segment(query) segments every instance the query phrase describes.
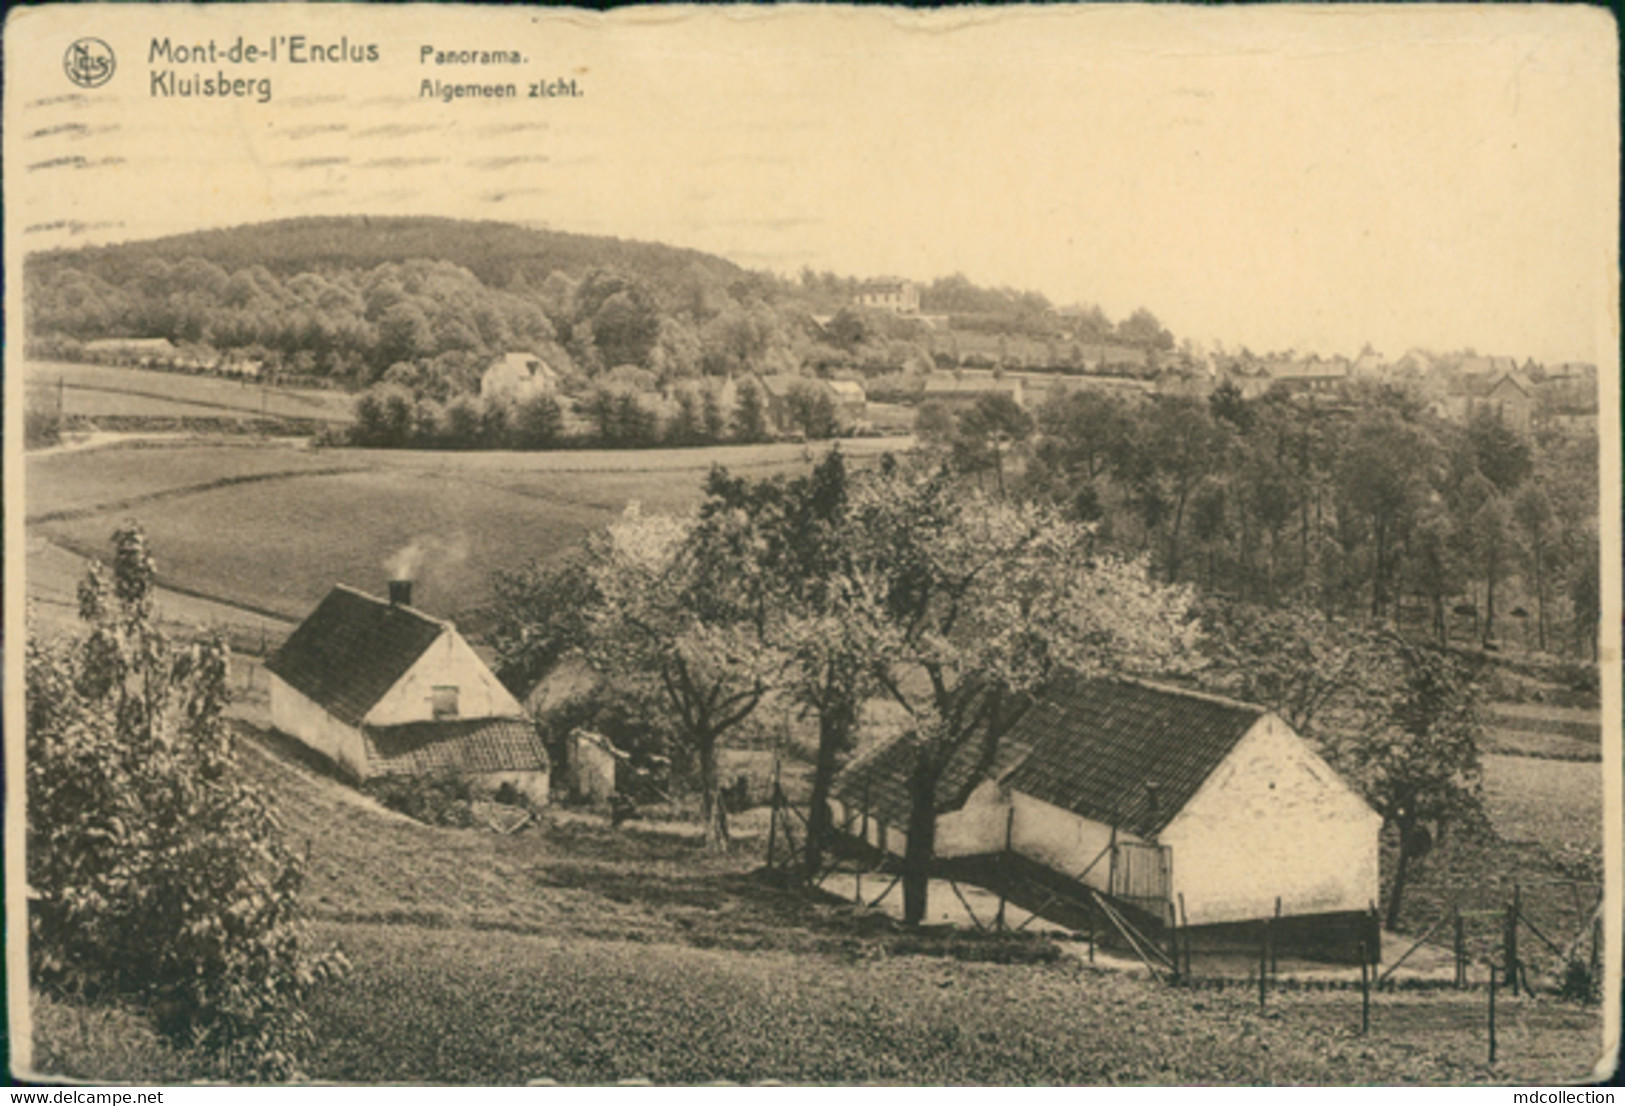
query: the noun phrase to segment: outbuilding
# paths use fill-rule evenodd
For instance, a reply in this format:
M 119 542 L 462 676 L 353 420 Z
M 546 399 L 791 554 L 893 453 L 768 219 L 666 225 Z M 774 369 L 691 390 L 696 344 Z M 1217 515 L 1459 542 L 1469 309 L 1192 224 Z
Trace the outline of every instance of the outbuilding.
M 935 854 L 946 861 L 984 859 L 993 871 L 1001 864 L 1033 869 L 1051 886 L 1075 886 L 1075 901 L 1098 891 L 1155 925 L 1221 927 L 1278 916 L 1322 923 L 1346 933 L 1362 924 L 1377 897 L 1379 816 L 1282 718 L 1262 707 L 1139 680 L 1088 679 L 1067 672 L 1051 682 L 1002 741 L 985 779 L 972 780 L 978 749 L 967 749 L 950 764 L 940 794 L 970 791 L 963 805 L 937 817 Z M 906 847 L 912 749 L 901 738 L 852 763 L 837 780 L 831 805 L 835 823 L 879 852 L 901 858 Z
M 549 762 L 543 742 L 525 712 L 453 626 L 410 606 L 410 584 L 395 580 L 387 601 L 343 585 L 336 586 L 267 661 L 272 725 L 325 757 L 357 782 L 380 776 L 454 774 L 469 778 L 482 791 L 493 792 L 506 783 L 539 804 L 549 801 Z

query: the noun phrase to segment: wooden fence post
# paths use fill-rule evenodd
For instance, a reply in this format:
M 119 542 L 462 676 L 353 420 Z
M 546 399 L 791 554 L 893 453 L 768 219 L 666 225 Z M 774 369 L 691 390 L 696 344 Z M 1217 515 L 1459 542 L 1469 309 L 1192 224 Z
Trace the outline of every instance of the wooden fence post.
M 1183 893 L 1179 891 L 1178 896 L 1179 925 L 1183 933 L 1185 968 L 1185 978 L 1190 979 L 1193 974 L 1191 959 L 1191 937 L 1189 933 L 1188 915 L 1186 911 Z
M 1282 915 L 1282 898 L 1278 895 L 1275 899 L 1274 918 L 1270 925 L 1270 971 L 1272 978 L 1278 974 L 1277 953 L 1276 943 L 1278 926 Z
M 1506 918 L 1505 953 L 1505 965 L 1503 977 L 1508 984 L 1514 997 L 1518 994 L 1518 974 L 1517 929 L 1521 903 L 1520 887 L 1515 884 L 1513 899 Z
M 1453 946 L 1455 965 L 1455 988 L 1460 989 L 1465 989 L 1467 985 L 1466 974 L 1466 952 L 1464 923 L 1459 906 L 1453 908 L 1454 937 Z
M 1095 908 L 1092 900 L 1088 906 L 1088 925 L 1089 961 L 1092 965 L 1095 961 L 1096 939 Z
M 1488 1006 L 1489 1063 L 1493 1065 L 1496 1059 L 1497 1044 L 1496 1033 L 1496 979 L 1497 967 L 1493 962 L 1490 967 Z
M 1258 973 L 1259 995 L 1259 1003 L 1261 1011 L 1265 1008 L 1266 999 L 1269 933 L 1269 920 L 1261 922 L 1259 949 Z
M 996 920 L 996 930 L 1002 933 L 1005 929 L 1007 891 L 1009 880 L 1009 871 L 1012 849 L 1014 807 L 1013 802 L 1007 816 L 1006 837 L 1002 859 L 999 883 L 999 902 Z
M 866 780 L 863 796 L 863 808 L 861 820 L 860 838 L 866 850 L 868 846 L 868 835 L 870 812 L 870 788 Z
M 767 865 L 770 870 L 774 867 L 776 839 L 781 795 L 776 771 L 770 815 L 770 829 L 767 850 Z
M 1370 994 L 1370 985 L 1371 967 L 1368 948 L 1368 941 L 1362 936 L 1360 943 L 1362 1005 L 1362 1034 L 1368 1033 L 1369 1029 Z
M 1180 936 L 1178 928 L 1178 920 L 1172 900 L 1165 903 L 1170 956 L 1173 966 L 1173 973 L 1176 978 L 1181 977 L 1180 964 Z

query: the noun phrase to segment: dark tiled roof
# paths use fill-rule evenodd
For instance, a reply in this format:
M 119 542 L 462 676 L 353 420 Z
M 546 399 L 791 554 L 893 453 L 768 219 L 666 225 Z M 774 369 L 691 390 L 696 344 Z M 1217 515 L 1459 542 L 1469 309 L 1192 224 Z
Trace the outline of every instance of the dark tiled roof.
M 1016 791 L 1100 822 L 1151 838 L 1168 824 L 1265 711 L 1260 708 L 1173 688 L 1064 674 L 1056 678 L 1002 741 L 990 775 Z M 909 810 L 908 779 L 914 760 L 909 744 L 898 739 L 853 762 L 837 780 L 833 793 L 849 805 L 867 809 L 889 823 L 905 824 Z M 978 748 L 962 749 L 949 766 L 938 795 L 946 795 L 967 782 L 976 765 Z M 1153 810 L 1146 783 L 1157 784 L 1157 803 Z
M 443 772 L 472 773 L 545 770 L 550 765 L 544 744 L 528 718 L 485 718 L 481 719 L 450 719 L 364 729 L 370 773 L 381 775 L 430 775 Z
M 358 726 L 368 713 L 446 629 L 446 625 L 409 607 L 397 606 L 339 584 L 266 662 L 266 668 L 340 720 Z
M 1027 713 L 1007 738 L 1030 746 L 1033 752 L 1005 779 L 1010 788 L 1096 821 L 1150 837 L 1166 826 L 1265 711 L 1260 708 L 1176 689 L 1124 681 L 1088 680 L 1068 675 L 1059 679 L 1035 708 Z M 1157 800 L 1154 809 L 1146 783 L 1157 784 Z
M 837 778 L 832 789 L 834 796 L 853 809 L 866 809 L 891 825 L 906 825 L 911 804 L 907 784 L 914 765 L 914 749 L 909 741 L 899 738 L 883 744 L 851 762 Z M 979 742 L 972 742 L 956 752 L 938 785 L 939 800 L 965 788 L 976 772 L 983 751 Z M 988 776 L 997 780 L 1019 765 L 1031 752 L 1031 746 L 1012 732 L 1000 741 Z

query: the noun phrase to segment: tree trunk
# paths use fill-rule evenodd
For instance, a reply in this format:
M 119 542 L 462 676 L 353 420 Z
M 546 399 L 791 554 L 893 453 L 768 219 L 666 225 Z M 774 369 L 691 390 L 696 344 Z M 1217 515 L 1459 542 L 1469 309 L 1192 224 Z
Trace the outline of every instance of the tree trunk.
M 916 927 L 925 920 L 931 863 L 934 855 L 936 772 L 921 753 L 921 763 L 917 765 L 910 781 L 910 810 L 902 880 L 904 896 L 904 923 Z
M 696 740 L 701 779 L 701 813 L 706 848 L 713 851 L 724 851 L 728 843 L 726 815 L 721 802 L 718 759 L 715 734 Z
M 1486 588 L 1485 615 L 1481 645 L 1488 645 L 1494 634 L 1495 602 L 1495 574 L 1493 570 L 1487 575 Z
M 1544 653 L 1547 648 L 1546 619 L 1544 596 L 1545 591 L 1541 540 L 1538 534 L 1534 542 L 1535 582 L 1537 613 L 1537 637 L 1539 648 Z
M 1386 527 L 1379 521 L 1374 526 L 1371 617 L 1379 620 L 1383 615 L 1385 607 L 1384 600 L 1384 572 L 1386 565 Z
M 1409 843 L 1411 836 L 1410 826 L 1401 825 L 1400 830 L 1400 849 L 1386 915 L 1385 926 L 1391 931 L 1397 930 L 1409 861 Z
M 1186 487 L 1178 498 L 1169 540 L 1168 565 L 1168 583 L 1177 583 L 1180 560 L 1180 534 L 1182 526 L 1182 518 L 1189 492 Z
M 812 785 L 808 820 L 804 870 L 809 881 L 815 878 L 821 869 L 825 846 L 834 830 L 829 805 L 829 799 L 840 750 L 846 737 L 834 720 L 820 715 L 820 739 Z

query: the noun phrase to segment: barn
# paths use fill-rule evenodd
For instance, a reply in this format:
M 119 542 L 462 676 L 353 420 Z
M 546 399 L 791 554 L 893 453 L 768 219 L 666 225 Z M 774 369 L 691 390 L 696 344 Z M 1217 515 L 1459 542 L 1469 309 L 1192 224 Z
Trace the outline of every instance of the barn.
M 962 806 L 938 817 L 935 855 L 962 871 L 1023 869 L 1052 890 L 1048 897 L 1087 902 L 1091 888 L 1152 926 L 1179 924 L 1216 930 L 1277 915 L 1294 920 L 1299 931 L 1356 932 L 1378 895 L 1378 836 L 1382 819 L 1281 718 L 1264 708 L 1149 682 L 1085 678 L 1067 672 L 1051 682 L 1002 741 L 986 779 L 974 781 L 975 749 L 949 764 L 943 793 L 971 792 Z M 835 824 L 883 857 L 901 857 L 905 849 L 911 750 L 898 740 L 856 760 L 838 777 L 831 806 Z
M 336 586 L 265 663 L 269 674 L 271 725 L 327 758 L 357 782 L 381 776 L 453 774 L 468 777 L 481 791 L 492 792 L 506 783 L 540 804 L 549 800 L 549 763 L 543 743 L 524 711 L 452 625 L 412 608 L 409 583 L 394 581 L 387 601 L 343 585 Z

